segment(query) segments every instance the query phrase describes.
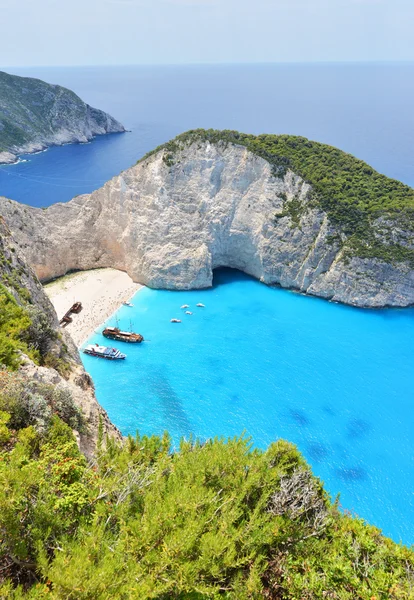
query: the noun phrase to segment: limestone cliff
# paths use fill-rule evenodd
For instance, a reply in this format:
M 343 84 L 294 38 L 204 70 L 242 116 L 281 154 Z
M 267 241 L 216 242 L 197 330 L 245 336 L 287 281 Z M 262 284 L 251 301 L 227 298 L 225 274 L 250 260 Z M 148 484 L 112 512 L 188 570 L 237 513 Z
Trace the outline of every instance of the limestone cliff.
M 356 234 L 340 224 L 323 202 L 319 201 L 312 184 L 296 173 L 289 164 L 283 170 L 243 145 L 191 135 L 175 142 L 173 150 L 167 145 L 110 181 L 94 193 L 79 197 L 66 204 L 56 204 L 45 210 L 30 208 L 5 199 L 0 201 L 0 212 L 7 220 L 17 242 L 40 279 L 45 281 L 64 274 L 71 270 L 111 267 L 126 271 L 136 281 L 156 288 L 183 289 L 208 287 L 212 284 L 213 268 L 224 266 L 239 269 L 265 282 L 340 302 L 363 307 L 406 306 L 414 304 L 413 234 L 407 223 L 375 213 L 367 231 L 375 243 L 356 247 Z
M 0 163 L 12 163 L 16 161 L 19 154 L 37 152 L 50 146 L 76 142 L 86 142 L 98 135 L 125 131 L 124 127 L 111 116 L 86 104 L 72 91 L 57 85 L 51 85 L 37 79 L 14 76 L 0 71 Z
M 106 413 L 97 402 L 92 381 L 83 368 L 76 348 L 70 336 L 60 329 L 55 311 L 36 276 L 26 262 L 3 219 L 0 216 L 0 285 L 5 286 L 20 305 L 26 308 L 29 314 L 38 308 L 45 319 L 41 325 L 46 338 L 48 364 L 54 364 L 56 368 L 36 364 L 27 356 L 22 356 L 19 374 L 29 381 L 34 381 L 68 391 L 73 401 L 82 411 L 86 425 L 85 430 L 78 434 L 79 443 L 83 452 L 90 456 L 94 452 L 98 435 L 99 422 L 102 421 L 103 429 L 110 437 L 121 438 L 120 433 L 110 422 Z M 64 365 L 64 370 L 58 367 Z

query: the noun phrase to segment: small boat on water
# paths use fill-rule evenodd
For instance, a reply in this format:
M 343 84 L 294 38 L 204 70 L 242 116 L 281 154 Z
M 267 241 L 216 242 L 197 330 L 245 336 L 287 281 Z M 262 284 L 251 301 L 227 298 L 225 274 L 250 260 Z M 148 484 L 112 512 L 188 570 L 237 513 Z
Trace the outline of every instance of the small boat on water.
M 187 304 L 185 304 L 181 306 L 181 309 L 188 309 L 189 307 L 189 305 Z
M 191 315 L 194 314 L 190 311 L 185 311 L 185 314 L 187 315 Z
M 123 302 L 124 307 L 125 306 L 131 307 L 135 306 L 131 303 L 127 301 Z
M 140 343 L 145 340 L 142 335 L 138 333 L 121 331 L 118 327 L 107 327 L 102 331 L 102 335 L 107 338 L 114 340 L 119 341 L 130 343 Z
M 206 306 L 204 304 L 200 303 L 199 303 L 195 306 L 203 308 Z
M 102 358 L 109 360 L 121 360 L 126 358 L 126 354 L 121 353 L 118 349 L 97 345 L 99 344 L 92 345 L 92 344 L 85 347 L 86 348 L 82 351 L 86 354 Z
M 174 318 L 169 322 L 174 323 L 181 323 L 181 320 L 179 319 Z

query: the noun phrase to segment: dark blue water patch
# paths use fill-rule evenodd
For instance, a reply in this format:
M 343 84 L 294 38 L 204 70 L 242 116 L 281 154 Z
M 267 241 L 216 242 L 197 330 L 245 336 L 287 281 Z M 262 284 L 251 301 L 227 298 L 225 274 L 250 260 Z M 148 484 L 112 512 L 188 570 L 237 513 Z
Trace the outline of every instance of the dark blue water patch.
M 359 466 L 355 466 L 357 467 L 341 468 L 335 469 L 336 476 L 342 480 L 348 482 L 362 482 L 368 480 L 368 474 L 366 470 Z
M 222 366 L 221 365 L 221 358 L 219 358 L 215 356 L 209 356 L 207 360 L 209 366 L 213 368 Z
M 183 408 L 182 402 L 180 398 L 174 390 L 168 378 L 165 373 L 158 369 L 153 369 L 150 379 L 153 392 L 160 401 L 164 416 L 167 430 L 174 431 L 180 431 L 182 436 L 188 438 L 193 435 L 193 430 L 190 424 L 189 418 Z
M 289 412 L 291 419 L 295 422 L 301 427 L 304 427 L 310 424 L 310 420 L 309 419 L 303 411 L 299 409 L 290 409 Z
M 347 428 L 347 437 L 354 440 L 362 438 L 369 434 L 371 429 L 371 425 L 367 421 L 363 419 L 353 419 L 348 422 Z
M 329 451 L 325 445 L 319 442 L 310 442 L 307 447 L 307 454 L 310 458 L 312 462 L 320 462 L 325 460 L 329 455 Z

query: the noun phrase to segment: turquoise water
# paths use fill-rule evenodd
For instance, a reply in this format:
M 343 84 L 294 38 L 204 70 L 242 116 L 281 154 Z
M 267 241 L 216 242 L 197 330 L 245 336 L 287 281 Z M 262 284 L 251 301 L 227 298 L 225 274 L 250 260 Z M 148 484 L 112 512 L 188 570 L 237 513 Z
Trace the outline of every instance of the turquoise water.
M 364 311 L 266 286 L 238 272 L 223 269 L 216 272 L 214 288 L 208 290 L 185 292 L 142 290 L 135 295 L 133 308 L 123 307 L 116 313 L 123 328 L 131 323 L 149 341 L 137 346 L 118 344 L 128 355 L 126 362 L 109 363 L 82 354 L 84 365 L 94 379 L 98 399 L 124 434 L 159 434 L 168 429 L 176 445 L 180 436 L 205 438 L 240 435 L 244 431 L 253 438 L 255 445 L 264 448 L 275 439 L 284 438 L 296 443 L 332 495 L 340 494 L 341 505 L 379 527 L 396 541 L 414 543 L 414 449 L 413 372 L 414 310 Z M 180 309 L 181 304 L 189 304 L 194 315 L 185 315 Z M 92 342 L 107 343 L 101 335 L 93 335 Z M 170 324 L 172 317 L 182 318 L 182 324 Z M 206 304 L 204 309 L 194 306 L 199 302 Z

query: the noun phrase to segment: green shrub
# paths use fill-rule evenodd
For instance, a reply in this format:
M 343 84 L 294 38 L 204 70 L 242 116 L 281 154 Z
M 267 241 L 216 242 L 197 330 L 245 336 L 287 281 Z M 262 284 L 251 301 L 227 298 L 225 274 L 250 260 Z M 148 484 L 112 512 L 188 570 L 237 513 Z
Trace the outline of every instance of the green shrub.
M 15 374 L 0 370 L 0 409 L 10 414 L 10 424 L 13 429 L 19 430 L 32 425 L 40 433 L 45 433 L 49 428 L 54 415 L 58 415 L 62 420 L 73 429 L 84 431 L 84 419 L 80 410 L 76 405 L 68 389 L 38 382 L 34 380 L 29 381 Z
M 413 552 L 392 542 L 361 520 L 344 515 L 331 502 L 295 447 L 280 440 L 264 452 L 253 449 L 247 439 L 213 440 L 203 444 L 182 441 L 178 452 L 169 453 L 170 438 L 131 436 L 123 447 L 109 441 L 106 450 L 101 450 L 96 464 L 88 465 L 79 451 L 69 428 L 54 416 L 47 432 L 41 437 L 31 428 L 21 430 L 12 449 L 3 452 L 0 464 L 0 566 L 6 574 L 3 590 L 10 598 L 101 599 L 233 598 L 237 600 L 261 598 L 286 599 L 409 599 L 412 590 Z
M 38 353 L 30 349 L 24 339 L 31 324 L 30 318 L 26 310 L 22 307 L 18 305 L 12 294 L 8 292 L 4 286 L 0 284 L 0 363 L 12 369 L 16 369 L 20 365 L 19 351 L 24 352 L 34 359 L 38 359 Z

